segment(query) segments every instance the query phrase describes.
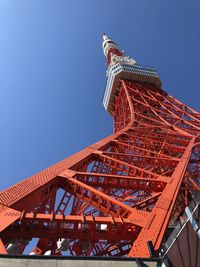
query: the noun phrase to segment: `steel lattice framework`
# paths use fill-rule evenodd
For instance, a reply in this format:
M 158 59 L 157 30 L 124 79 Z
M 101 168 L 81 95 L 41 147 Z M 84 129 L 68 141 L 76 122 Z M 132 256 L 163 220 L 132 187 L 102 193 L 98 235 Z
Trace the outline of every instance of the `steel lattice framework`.
M 199 191 L 200 161 L 200 113 L 188 107 L 164 91 L 158 86 L 145 82 L 120 78 L 118 82 L 118 89 L 113 100 L 112 112 L 114 120 L 114 133 L 106 138 L 92 145 L 54 165 L 0 193 L 0 253 L 13 253 L 22 254 L 29 241 L 34 238 L 39 238 L 37 245 L 31 253 L 42 255 L 46 254 L 61 255 L 66 251 L 67 255 L 108 256 L 149 257 L 148 241 L 150 240 L 156 253 L 159 253 L 162 243 L 165 238 L 169 222 L 172 224 L 180 219 L 185 207 L 191 200 L 193 192 Z M 112 53 L 118 56 L 122 54 Z

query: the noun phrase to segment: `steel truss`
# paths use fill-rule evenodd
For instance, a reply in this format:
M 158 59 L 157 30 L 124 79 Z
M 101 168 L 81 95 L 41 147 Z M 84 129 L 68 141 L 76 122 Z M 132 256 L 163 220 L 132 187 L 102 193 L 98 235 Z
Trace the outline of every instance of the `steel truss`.
M 31 253 L 42 255 L 48 252 L 52 255 L 78 255 L 109 256 L 150 257 L 147 242 L 151 240 L 154 250 L 158 255 L 169 222 L 174 222 L 180 218 L 185 208 L 191 200 L 193 191 L 199 191 L 200 165 L 200 113 L 186 106 L 162 90 L 151 85 L 122 80 L 114 105 L 114 133 L 108 137 L 92 145 L 54 165 L 0 193 L 0 253 L 9 253 L 22 254 L 28 243 L 34 238 L 39 238 L 37 245 Z

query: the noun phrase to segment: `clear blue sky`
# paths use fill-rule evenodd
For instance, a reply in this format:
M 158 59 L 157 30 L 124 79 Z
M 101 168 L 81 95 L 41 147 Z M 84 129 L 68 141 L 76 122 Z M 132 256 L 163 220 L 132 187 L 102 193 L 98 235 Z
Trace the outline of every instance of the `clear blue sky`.
M 115 40 L 126 53 L 134 58 L 141 64 L 156 67 L 163 82 L 163 88 L 182 101 L 200 111 L 200 91 L 199 80 L 200 58 L 200 0 L 172 0 L 168 1 L 154 0 L 78 0 L 16 0 L 0 0 L 0 190 L 5 188 L 43 169 L 92 143 L 104 137 L 112 132 L 112 119 L 105 111 L 102 105 L 102 98 L 106 81 L 105 70 L 105 60 L 101 48 L 101 32 L 104 31 Z

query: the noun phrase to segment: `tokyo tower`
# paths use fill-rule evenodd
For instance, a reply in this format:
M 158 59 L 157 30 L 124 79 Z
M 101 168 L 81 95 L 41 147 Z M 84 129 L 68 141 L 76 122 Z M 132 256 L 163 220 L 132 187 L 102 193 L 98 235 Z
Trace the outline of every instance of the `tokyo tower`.
M 16 184 L 0 193 L 0 254 L 23 254 L 33 240 L 37 239 L 36 245 L 27 254 L 34 255 L 108 256 L 122 256 L 142 258 L 158 257 L 174 225 L 182 220 L 185 209 L 199 196 L 200 176 L 200 113 L 180 102 L 166 92 L 161 87 L 161 81 L 155 68 L 138 65 L 135 60 L 125 55 L 114 41 L 103 34 L 103 41 L 102 48 L 107 61 L 107 82 L 103 100 L 103 104 L 107 112 L 113 116 L 114 124 L 113 134 L 54 165 Z

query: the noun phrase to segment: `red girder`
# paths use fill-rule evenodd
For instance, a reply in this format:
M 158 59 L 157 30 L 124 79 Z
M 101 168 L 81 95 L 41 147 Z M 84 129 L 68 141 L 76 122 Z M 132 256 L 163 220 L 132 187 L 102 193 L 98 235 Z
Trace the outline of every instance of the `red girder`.
M 133 226 L 128 219 L 117 218 L 111 217 L 96 217 L 90 216 L 68 215 L 68 216 L 52 214 L 42 214 L 24 213 L 20 218 L 20 225 L 16 225 L 10 232 L 6 231 L 1 233 L 1 237 L 7 236 L 14 237 L 18 234 L 19 228 L 24 229 L 17 235 L 21 238 L 26 238 L 39 237 L 43 239 L 48 236 L 51 236 L 51 239 L 56 238 L 56 240 L 58 235 L 62 238 L 68 238 L 72 239 L 77 238 L 84 240 L 91 240 L 91 242 L 97 242 L 100 240 L 105 239 L 109 242 L 117 241 L 124 240 L 130 240 L 130 235 L 135 237 L 138 233 L 137 228 Z M 100 229 L 103 224 L 104 228 Z
M 162 178 L 161 176 L 161 179 L 153 179 L 149 180 L 148 178 L 132 177 L 120 175 L 103 174 L 90 173 L 92 174 L 86 173 L 77 172 L 75 176 L 75 179 L 80 181 L 86 184 L 94 187 L 113 188 L 117 188 L 133 190 L 143 190 L 147 192 L 152 191 L 152 187 L 156 192 L 159 192 L 163 190 L 165 186 L 165 183 Z

